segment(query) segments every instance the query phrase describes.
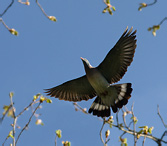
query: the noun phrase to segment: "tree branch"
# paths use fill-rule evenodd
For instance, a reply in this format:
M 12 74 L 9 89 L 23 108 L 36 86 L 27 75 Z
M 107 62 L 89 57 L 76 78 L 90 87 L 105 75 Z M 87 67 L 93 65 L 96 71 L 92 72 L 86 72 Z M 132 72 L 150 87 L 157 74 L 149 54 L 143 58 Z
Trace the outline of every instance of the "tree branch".
M 133 125 L 134 137 L 134 146 L 136 146 L 137 142 L 137 139 L 135 134 L 136 132 L 135 124 L 136 120 L 135 122 L 136 117 L 135 119 L 133 108 L 134 108 L 134 102 L 131 107 L 132 117 L 133 121 Z
M 40 101 L 38 105 L 39 106 L 37 106 L 29 119 L 28 123 L 25 125 L 19 134 L 16 140 L 16 145 L 22 133 L 28 126 L 31 121 L 32 118 L 35 113 L 39 107 L 41 103 Z
M 131 110 L 133 111 L 128 111 L 128 113 L 132 114 L 134 119 L 133 118 L 128 127 L 127 126 L 125 118 L 125 116 L 123 116 L 123 119 L 125 126 L 121 125 L 123 124 L 119 124 L 119 120 L 118 116 L 119 110 L 116 114 L 116 119 L 117 125 L 116 125 L 112 123 L 107 120 L 104 120 L 104 117 L 103 120 L 101 118 L 100 120 L 103 121 L 102 127 L 100 131 L 100 138 L 102 142 L 105 145 L 106 144 L 103 139 L 102 136 L 102 132 L 103 128 L 106 123 L 113 126 L 113 127 L 117 128 L 122 131 L 123 131 L 123 135 L 122 133 L 121 137 L 125 134 L 127 133 L 133 135 L 134 135 L 135 143 L 136 145 L 138 138 L 137 140 L 137 135 L 139 134 L 135 129 L 135 127 L 133 127 L 133 131 L 131 128 L 130 130 L 130 126 L 133 122 L 134 125 L 132 126 L 135 126 L 135 120 L 136 116 L 135 118 L 133 110 L 134 106 L 134 105 L 132 105 Z M 162 143 L 167 144 L 167 141 L 164 141 L 163 138 L 167 133 L 167 131 L 165 131 L 162 136 L 161 139 L 158 138 L 150 134 L 148 134 L 140 133 L 140 137 L 144 137 L 143 144 L 143 146 L 145 141 L 147 137 L 148 138 L 154 141 L 160 146 L 161 144 Z M 76 103 L 74 105 L 81 108 L 82 110 L 83 108 Z M 124 112 L 123 109 L 122 112 Z M 83 112 L 86 113 L 88 112 Z
M 102 131 L 104 126 L 106 122 L 105 123 L 105 118 L 103 118 L 103 122 L 100 132 L 100 138 L 104 146 L 107 146 L 102 137 Z
M 162 24 L 166 19 L 167 21 L 167 17 L 166 17 L 159 23 L 159 25 L 163 25 Z
M 4 11 L 4 12 L 0 14 L 0 17 L 2 17 L 8 10 L 13 4 L 14 2 L 14 0 L 11 1 L 11 2 Z
M 161 115 L 160 114 L 159 105 L 157 105 L 157 113 L 161 120 L 165 128 L 167 128 L 167 123 L 166 125 Z
M 157 4 L 157 0 L 154 0 L 154 2 L 149 4 L 147 4 L 147 6 L 151 6 L 155 4 L 156 2 Z
M 17 145 L 15 143 L 15 134 L 16 124 L 17 118 L 15 114 L 15 109 L 13 104 L 12 95 L 10 95 L 11 109 L 12 107 L 14 121 L 13 122 L 13 146 Z

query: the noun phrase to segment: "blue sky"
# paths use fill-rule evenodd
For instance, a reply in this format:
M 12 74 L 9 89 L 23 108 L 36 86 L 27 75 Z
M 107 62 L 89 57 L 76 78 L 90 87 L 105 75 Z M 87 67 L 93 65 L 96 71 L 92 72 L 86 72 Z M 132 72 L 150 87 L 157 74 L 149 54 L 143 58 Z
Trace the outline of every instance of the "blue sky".
M 87 58 L 93 66 L 97 66 L 101 62 L 108 52 L 115 44 L 124 31 L 127 26 L 137 28 L 137 45 L 134 60 L 123 78 L 119 83 L 132 82 L 133 90 L 132 96 L 127 106 L 130 110 L 133 101 L 135 114 L 138 119 L 137 127 L 145 125 L 154 126 L 153 135 L 160 138 L 165 129 L 162 124 L 157 114 L 157 104 L 159 104 L 161 113 L 165 120 L 167 111 L 166 105 L 167 101 L 166 79 L 167 69 L 166 64 L 167 60 L 166 56 L 167 52 L 166 46 L 167 30 L 165 21 L 157 32 L 157 36 L 153 37 L 151 33 L 147 31 L 147 28 L 160 22 L 165 16 L 167 1 L 159 1 L 156 5 L 144 9 L 141 12 L 137 11 L 140 1 L 135 1 L 131 0 L 125 1 L 110 1 L 116 7 L 116 11 L 113 16 L 101 13 L 105 6 L 102 0 L 98 1 L 93 0 L 77 1 L 72 0 L 62 1 L 57 1 L 51 0 L 49 1 L 39 1 L 48 15 L 55 15 L 58 21 L 55 23 L 46 19 L 33 0 L 29 6 L 22 5 L 16 2 L 3 17 L 3 19 L 9 27 L 14 28 L 20 33 L 18 37 L 12 36 L 1 23 L 0 28 L 0 39 L 1 43 L 0 56 L 0 65 L 1 69 L 0 78 L 0 97 L 1 101 L 0 108 L 2 113 L 3 106 L 10 103 L 8 95 L 10 91 L 14 91 L 14 101 L 17 113 L 30 103 L 34 95 L 38 93 L 45 95 L 43 89 L 52 87 L 85 74 L 83 65 L 80 57 Z M 71 142 L 73 146 L 98 145 L 102 145 L 100 140 L 99 133 L 102 123 L 98 118 L 75 111 L 71 102 L 67 102 L 52 98 L 53 104 L 43 104 L 43 108 L 36 113 L 43 113 L 40 117 L 44 121 L 45 126 L 35 126 L 35 117 L 31 123 L 28 130 L 23 133 L 17 146 L 42 145 L 40 146 L 54 145 L 55 130 L 60 129 L 63 131 L 63 137 L 57 141 L 60 146 L 62 140 Z M 11 129 L 9 124 L 13 121 L 9 118 L 5 118 L 0 128 L 0 143 L 2 143 Z M 108 129 L 111 131 L 110 137 L 109 146 L 114 146 L 120 144 L 118 137 L 123 133 L 115 128 L 110 129 L 106 124 L 104 131 Z M 28 112 L 18 119 L 18 125 L 23 126 L 31 112 Z M 93 100 L 86 101 L 88 102 L 83 101 L 79 103 L 82 107 L 89 108 Z M 128 137 L 128 144 L 133 146 L 133 137 L 127 134 L 123 137 Z M 157 144 L 147 139 L 145 145 L 155 145 Z M 0 6 L 1 12 L 7 4 L 5 3 Z M 137 143 L 141 146 L 142 139 Z M 9 145 L 10 139 L 6 144 Z M 115 114 L 111 113 L 115 118 Z

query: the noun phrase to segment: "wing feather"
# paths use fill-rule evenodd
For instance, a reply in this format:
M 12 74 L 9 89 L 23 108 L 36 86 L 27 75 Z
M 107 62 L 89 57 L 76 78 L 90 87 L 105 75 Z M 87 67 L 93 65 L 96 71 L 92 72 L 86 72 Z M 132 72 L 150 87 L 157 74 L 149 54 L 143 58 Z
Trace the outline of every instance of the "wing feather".
M 75 101 L 87 100 L 92 98 L 96 96 L 96 94 L 94 90 L 88 81 L 86 76 L 82 76 L 82 77 L 72 80 L 66 82 L 60 85 L 49 89 L 45 89 L 47 94 L 48 95 L 52 97 L 59 98 L 61 100 L 72 101 L 77 102 Z
M 117 82 L 123 77 L 126 72 L 128 67 L 131 63 L 133 60 L 134 55 L 136 46 L 136 30 L 133 32 L 132 33 L 133 28 L 130 29 L 128 33 L 128 26 L 114 47 L 112 48 L 104 59 L 98 67 L 97 67 L 98 69 L 103 75 L 107 80 L 108 82 L 113 83 Z

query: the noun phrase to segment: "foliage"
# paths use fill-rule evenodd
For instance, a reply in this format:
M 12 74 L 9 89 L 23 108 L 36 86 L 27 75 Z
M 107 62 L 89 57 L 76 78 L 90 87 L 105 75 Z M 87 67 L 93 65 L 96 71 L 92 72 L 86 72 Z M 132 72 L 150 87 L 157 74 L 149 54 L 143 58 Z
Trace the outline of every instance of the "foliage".
M 134 103 L 131 108 L 131 110 L 128 110 L 125 105 L 125 110 L 123 109 L 121 109 L 122 113 L 122 123 L 120 123 L 120 119 L 118 118 L 120 113 L 120 111 L 119 110 L 116 114 L 116 124 L 114 124 L 113 116 L 111 116 L 108 118 L 100 118 L 99 120 L 103 122 L 100 132 L 100 138 L 104 146 L 107 146 L 108 141 L 110 140 L 109 136 L 110 134 L 110 130 L 107 130 L 105 133 L 105 141 L 103 140 L 102 131 L 105 125 L 109 123 L 111 130 L 113 126 L 114 127 L 117 128 L 123 132 L 120 136 L 119 139 L 120 143 L 121 141 L 121 146 L 126 146 L 128 145 L 128 141 L 126 137 L 124 139 L 123 137 L 127 134 L 129 134 L 133 136 L 134 138 L 134 145 L 136 146 L 138 140 L 142 138 L 140 137 L 144 137 L 143 144 L 143 146 L 146 140 L 146 139 L 150 139 L 157 143 L 159 146 L 163 144 L 161 143 L 167 144 L 167 141 L 163 140 L 164 137 L 167 133 L 167 131 L 165 130 L 161 137 L 162 138 L 158 138 L 152 135 L 152 134 L 154 127 L 148 127 L 147 125 L 143 126 L 138 126 L 140 127 L 136 128 L 136 125 L 138 121 L 137 117 L 134 114 L 133 107 L 134 109 Z M 79 105 L 76 103 L 74 103 L 75 111 L 82 111 L 83 113 L 88 114 L 88 113 L 82 110 L 85 108 L 83 108 Z M 159 107 L 158 108 L 158 114 L 166 129 L 167 125 L 164 124 L 164 122 L 160 114 Z M 126 122 L 127 120 L 126 116 L 131 115 L 130 122 L 128 123 Z
M 9 28 L 6 24 L 2 18 L 3 16 L 13 4 L 14 2 L 14 0 L 12 0 L 10 4 L 7 7 L 0 15 L 0 21 L 10 33 L 16 36 L 18 36 L 18 31 L 13 28 Z M 110 0 L 103 0 L 103 1 L 106 6 L 103 10 L 102 13 L 106 13 L 107 12 L 111 15 L 113 15 L 113 11 L 116 11 L 116 8 L 115 7 L 111 5 Z M 166 19 L 167 21 L 167 17 L 166 17 L 161 20 L 159 24 L 155 25 L 152 25 L 154 26 L 148 28 L 148 31 L 152 31 L 153 36 L 156 36 L 156 31 L 160 29 L 160 27 L 163 23 Z M 57 18 L 55 16 L 51 16 L 47 15 L 43 8 L 42 7 L 39 3 L 38 0 L 36 0 L 37 5 L 38 5 L 42 12 L 46 17 L 47 18 L 52 21 L 55 22 L 57 22 Z M 142 11 L 142 9 L 153 5 L 157 3 L 157 0 L 153 0 L 155 1 L 151 3 L 148 3 L 148 4 L 144 2 L 139 4 L 139 6 L 138 10 L 141 11 Z M 29 0 L 26 0 L 24 3 L 22 0 L 18 0 L 19 3 L 25 5 L 30 6 L 30 4 Z
M 126 146 L 128 145 L 128 141 L 126 137 L 122 138 L 127 134 L 131 134 L 134 138 L 134 145 L 136 145 L 138 140 L 142 137 L 144 137 L 143 144 L 144 145 L 146 138 L 150 139 L 157 143 L 159 146 L 163 143 L 167 144 L 167 141 L 163 140 L 164 136 L 167 134 L 167 130 L 162 134 L 161 138 L 158 138 L 152 135 L 154 127 L 148 127 L 147 125 L 141 126 L 139 126 L 136 130 L 136 125 L 138 121 L 137 117 L 134 114 L 134 110 L 133 112 L 134 105 L 132 105 L 131 110 L 128 110 L 125 106 L 125 110 L 121 108 L 122 114 L 122 122 L 121 124 L 118 115 L 120 114 L 119 110 L 116 115 L 116 124 L 114 124 L 114 120 L 112 115 L 108 118 L 97 118 L 103 123 L 100 132 L 100 138 L 104 146 L 107 146 L 107 144 L 110 140 L 110 131 L 113 127 L 117 128 L 123 132 L 119 137 L 119 139 L 121 146 Z M 16 108 L 14 107 L 13 100 L 13 92 L 10 92 L 9 96 L 10 98 L 10 104 L 8 105 L 4 105 L 3 110 L 3 115 L 1 119 L 0 118 L 1 123 L 2 123 L 5 117 L 6 116 L 7 116 L 13 119 L 12 129 L 7 136 L 2 145 L 4 145 L 6 141 L 10 138 L 12 138 L 13 142 L 12 141 L 13 146 L 16 146 L 17 143 L 24 130 L 27 129 L 32 119 L 34 116 L 36 119 L 35 125 L 44 125 L 42 119 L 39 118 L 40 115 L 36 113 L 38 109 L 40 109 L 41 105 L 45 102 L 48 103 L 52 103 L 52 100 L 43 96 L 44 95 L 38 94 L 34 95 L 32 102 L 27 106 L 18 114 L 16 116 Z M 31 107 L 32 109 L 32 113 L 28 121 L 23 128 L 17 125 L 17 119 Z M 88 114 L 87 110 L 76 103 L 73 103 L 74 107 L 75 107 L 75 111 L 80 111 L 85 114 Z M 59 129 L 55 131 L 56 135 L 55 140 L 55 145 L 57 145 L 57 138 L 62 138 L 62 131 Z M 105 133 L 105 141 L 103 138 L 102 131 L 104 127 L 106 124 L 110 125 L 110 129 L 108 129 Z M 163 119 L 160 114 L 159 107 L 158 105 L 158 114 L 161 120 L 165 127 L 166 129 L 167 125 L 164 123 Z M 63 146 L 70 146 L 72 142 L 66 141 L 62 141 Z M 126 121 L 126 117 L 131 114 L 130 122 L 128 124 Z M 20 133 L 16 136 L 16 131 L 17 129 L 21 129 Z M 36 105 L 35 109 L 33 106 L 35 106 Z
M 23 109 L 20 113 L 16 115 L 16 108 L 14 107 L 13 98 L 14 93 L 12 92 L 9 93 L 10 100 L 10 104 L 8 105 L 4 105 L 3 110 L 3 115 L 0 121 L 2 123 L 6 115 L 9 117 L 11 117 L 13 119 L 13 123 L 11 124 L 12 128 L 12 129 L 9 133 L 2 145 L 4 145 L 7 139 L 12 138 L 13 140 L 13 146 L 17 146 L 16 145 L 19 139 L 22 134 L 28 127 L 33 117 L 37 118 L 36 119 L 35 125 L 44 125 L 42 120 L 40 119 L 39 118 L 40 115 L 35 112 L 42 107 L 40 105 L 44 103 L 42 102 L 51 103 L 53 102 L 49 99 L 40 94 L 34 95 L 34 97 L 30 104 Z M 28 121 L 22 129 L 19 125 L 18 127 L 17 121 L 18 117 L 19 117 L 29 109 L 30 108 L 32 109 L 32 113 Z M 16 131 L 17 129 L 21 129 L 20 133 L 17 135 L 17 139 L 16 136 Z M 32 106 L 36 106 L 35 108 Z

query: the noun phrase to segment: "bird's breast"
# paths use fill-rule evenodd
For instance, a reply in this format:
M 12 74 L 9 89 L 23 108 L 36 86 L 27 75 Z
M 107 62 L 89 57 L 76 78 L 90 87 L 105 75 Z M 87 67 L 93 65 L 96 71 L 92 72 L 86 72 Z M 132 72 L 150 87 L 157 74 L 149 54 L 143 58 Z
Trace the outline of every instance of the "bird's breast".
M 98 95 L 101 94 L 106 93 L 107 89 L 110 85 L 101 73 L 95 68 L 94 68 L 90 70 L 88 70 L 90 71 L 86 73 L 88 80 L 92 87 L 94 88 Z

